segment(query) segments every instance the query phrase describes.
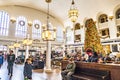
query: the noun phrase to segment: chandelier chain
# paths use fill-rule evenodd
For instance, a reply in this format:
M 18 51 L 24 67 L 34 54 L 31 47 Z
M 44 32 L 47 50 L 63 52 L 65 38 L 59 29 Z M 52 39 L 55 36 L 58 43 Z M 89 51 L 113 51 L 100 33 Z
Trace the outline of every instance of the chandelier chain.
M 49 23 L 49 4 L 48 2 L 48 6 L 47 17 L 47 29 L 49 29 L 49 25 L 48 27 Z
M 72 0 L 72 5 L 76 4 L 75 3 L 74 0 Z

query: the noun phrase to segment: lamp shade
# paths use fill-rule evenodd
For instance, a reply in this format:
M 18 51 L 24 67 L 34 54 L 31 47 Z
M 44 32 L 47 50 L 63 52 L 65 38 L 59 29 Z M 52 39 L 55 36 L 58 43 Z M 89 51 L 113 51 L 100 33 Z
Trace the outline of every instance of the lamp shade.
M 7 47 L 10 49 L 13 49 L 15 47 L 11 45 Z
M 13 46 L 16 48 L 19 48 L 20 46 L 20 44 L 19 43 L 15 43 Z
M 22 41 L 23 43 L 23 45 L 31 45 L 33 41 L 34 40 L 31 40 L 27 38 Z
M 70 9 L 68 14 L 70 19 L 71 19 L 72 22 L 76 22 L 76 21 L 78 17 L 78 10 L 76 9 Z
M 53 30 L 44 30 L 42 33 L 42 39 L 45 41 L 54 41 L 56 37 L 56 32 Z

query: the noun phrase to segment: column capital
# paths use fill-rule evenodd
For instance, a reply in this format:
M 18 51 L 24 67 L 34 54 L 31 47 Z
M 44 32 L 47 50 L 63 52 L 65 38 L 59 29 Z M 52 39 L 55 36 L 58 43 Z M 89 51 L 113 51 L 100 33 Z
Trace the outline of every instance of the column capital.
M 45 69 L 45 72 L 48 73 L 52 73 L 53 72 L 52 69 Z

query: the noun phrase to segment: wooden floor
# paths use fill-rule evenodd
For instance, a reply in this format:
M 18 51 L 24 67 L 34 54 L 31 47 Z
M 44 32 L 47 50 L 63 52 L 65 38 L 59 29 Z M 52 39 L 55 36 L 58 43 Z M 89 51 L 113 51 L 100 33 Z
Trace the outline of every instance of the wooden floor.
M 24 80 L 23 71 L 23 65 L 14 65 L 13 71 L 13 75 L 11 79 L 9 79 L 7 68 L 7 62 L 4 62 L 4 63 L 0 70 L 0 77 L 1 79 L 0 80 Z M 33 70 L 33 74 L 32 77 L 33 79 L 31 80 L 63 80 L 61 78 L 60 69 L 58 68 L 55 69 L 54 68 L 52 73 L 47 73 L 43 71 L 45 70 L 39 70 L 41 69 L 37 70 Z

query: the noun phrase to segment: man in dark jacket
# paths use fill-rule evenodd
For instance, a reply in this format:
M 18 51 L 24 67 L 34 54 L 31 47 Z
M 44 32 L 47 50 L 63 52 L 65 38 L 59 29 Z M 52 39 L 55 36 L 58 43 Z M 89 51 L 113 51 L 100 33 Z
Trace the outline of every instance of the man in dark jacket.
M 12 77 L 13 71 L 13 66 L 15 59 L 15 55 L 14 55 L 12 50 L 10 50 L 10 54 L 7 55 L 7 56 L 8 68 L 7 66 L 8 70 L 8 75 L 11 75 Z

